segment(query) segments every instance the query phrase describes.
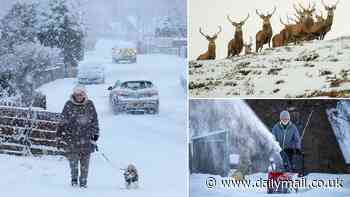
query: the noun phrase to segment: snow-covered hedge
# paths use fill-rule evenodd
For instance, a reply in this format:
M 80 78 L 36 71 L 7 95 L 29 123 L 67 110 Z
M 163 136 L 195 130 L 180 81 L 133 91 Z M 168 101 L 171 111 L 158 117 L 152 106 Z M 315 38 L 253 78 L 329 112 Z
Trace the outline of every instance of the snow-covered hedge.
M 17 75 L 22 75 L 20 74 L 24 72 L 29 73 L 33 73 L 42 71 L 50 67 L 53 67 L 62 64 L 63 62 L 60 50 L 56 48 L 52 48 L 43 46 L 41 44 L 28 42 L 20 45 L 14 46 L 12 53 L 8 53 L 0 56 L 0 72 L 4 72 L 9 71 Z

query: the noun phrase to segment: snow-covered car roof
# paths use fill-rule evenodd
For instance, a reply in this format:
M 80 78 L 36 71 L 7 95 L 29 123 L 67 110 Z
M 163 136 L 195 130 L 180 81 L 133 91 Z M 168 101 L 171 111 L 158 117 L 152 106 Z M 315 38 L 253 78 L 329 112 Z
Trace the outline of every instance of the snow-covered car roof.
M 131 42 L 122 41 L 117 43 L 112 47 L 115 48 L 136 48 L 136 44 L 132 42 Z
M 93 63 L 83 63 L 79 64 L 78 69 L 79 72 L 83 71 L 84 73 L 84 71 L 99 70 L 103 71 L 104 70 L 104 66 L 99 63 L 95 63 L 91 62 Z
M 143 89 L 152 88 L 156 88 L 156 87 L 151 81 L 147 80 L 129 80 L 127 81 L 119 81 L 119 87 L 117 88 L 126 89 Z

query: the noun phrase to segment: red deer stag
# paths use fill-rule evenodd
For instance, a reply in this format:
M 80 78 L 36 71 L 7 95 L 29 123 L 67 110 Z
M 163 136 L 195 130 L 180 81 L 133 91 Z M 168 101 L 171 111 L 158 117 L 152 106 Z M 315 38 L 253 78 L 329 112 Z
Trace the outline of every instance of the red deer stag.
M 312 39 L 318 39 L 320 40 L 326 25 L 326 20 L 323 16 L 322 11 L 320 15 L 316 14 L 315 15 L 317 20 L 314 24 L 311 29 L 311 35 Z
M 272 46 L 270 45 L 272 36 L 273 35 L 272 28 L 270 21 L 270 19 L 275 12 L 276 11 L 276 7 L 274 7 L 274 9 L 272 13 L 268 13 L 267 15 L 261 14 L 256 9 L 256 13 L 263 21 L 262 31 L 261 29 L 256 35 L 256 52 L 260 51 L 263 49 L 263 45 L 268 44 L 269 48 L 270 47 Z
M 291 40 L 290 34 L 289 33 L 292 26 L 291 24 L 285 24 L 280 17 L 280 23 L 285 26 L 284 27 L 280 32 L 280 33 L 274 36 L 272 40 L 273 45 L 274 49 L 275 47 L 279 47 L 287 45 Z M 289 18 L 287 15 L 287 17 L 289 23 Z
M 301 4 L 298 5 L 301 7 L 302 11 L 298 10 L 294 5 L 295 11 L 297 12 L 300 21 L 297 21 L 297 23 L 292 25 L 288 25 L 287 31 L 291 39 L 295 44 L 300 41 L 307 40 L 311 39 L 310 38 L 311 29 L 314 24 L 313 14 L 315 10 L 315 4 L 311 7 L 310 3 L 308 8 L 304 8 Z
M 228 46 L 228 53 L 227 58 L 229 58 L 240 54 L 242 51 L 244 45 L 243 40 L 243 35 L 242 28 L 245 23 L 249 17 L 249 13 L 248 16 L 242 21 L 241 21 L 238 23 L 231 20 L 229 15 L 227 15 L 227 18 L 231 24 L 235 27 L 235 34 L 233 39 L 229 41 Z
M 275 47 L 280 47 L 285 45 L 286 44 L 286 40 L 285 35 L 286 31 L 284 28 L 280 33 L 273 36 L 272 41 L 272 45 L 275 49 Z
M 334 15 L 334 11 L 335 11 L 337 6 L 339 2 L 339 0 L 332 6 L 327 6 L 324 2 L 323 0 L 322 1 L 322 3 L 325 8 L 327 12 L 327 16 L 324 27 L 322 30 L 322 32 L 320 38 L 321 39 L 323 40 L 328 32 L 330 31 L 333 23 Z
M 203 33 L 201 27 L 199 30 L 200 34 L 204 36 L 209 42 L 208 46 L 208 50 L 204 53 L 200 55 L 197 59 L 198 60 L 214 60 L 216 57 L 216 47 L 215 40 L 216 40 L 218 35 L 221 31 L 222 30 L 221 26 L 218 26 L 219 30 L 219 31 L 212 36 L 207 35 Z
M 291 34 L 293 28 L 295 28 L 295 24 L 290 24 L 290 22 L 288 21 L 292 20 L 291 18 L 287 16 L 288 23 L 287 24 L 283 22 L 281 18 L 280 19 L 280 23 L 285 26 L 284 27 L 280 32 L 279 34 L 275 35 L 275 37 L 273 39 L 273 47 L 278 47 L 286 45 L 294 41 Z

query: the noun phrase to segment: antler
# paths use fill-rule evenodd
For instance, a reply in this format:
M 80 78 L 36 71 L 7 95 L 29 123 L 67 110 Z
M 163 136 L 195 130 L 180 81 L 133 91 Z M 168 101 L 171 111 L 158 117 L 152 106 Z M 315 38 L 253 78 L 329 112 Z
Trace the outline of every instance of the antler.
M 313 4 L 311 8 L 311 4 L 309 1 L 309 6 L 308 11 L 314 12 L 316 9 L 315 10 L 316 6 L 316 5 L 313 1 Z
M 289 16 L 287 15 L 289 14 L 286 15 L 288 24 L 290 24 L 290 21 L 295 21 L 295 19 L 293 19 Z
M 272 13 L 270 14 L 268 14 L 270 18 L 276 11 L 276 6 L 274 6 L 274 9 Z
M 336 4 L 334 5 L 337 6 L 339 4 L 340 0 L 337 0 Z
M 298 4 L 301 9 L 302 7 L 303 12 L 310 11 L 310 12 L 314 12 L 315 11 L 315 7 L 316 7 L 315 3 L 313 1 L 313 5 L 311 7 L 311 3 L 309 0 L 309 4 L 307 10 L 299 1 Z
M 247 16 L 243 21 L 240 22 L 244 24 L 248 19 L 250 17 L 249 12 Z
M 208 37 L 210 37 L 202 32 L 202 28 L 200 26 L 199 30 L 200 34 L 207 38 Z
M 265 15 L 260 14 L 257 8 L 256 10 L 256 14 L 260 16 L 261 17 Z
M 323 5 L 326 9 L 329 9 L 329 6 L 326 5 L 324 1 L 324 0 L 321 1 Z
M 280 23 L 285 26 L 287 26 L 287 24 L 285 24 L 282 20 L 280 16 Z
M 304 16 L 300 16 L 296 14 L 293 15 L 297 18 L 295 19 L 292 18 L 290 19 L 296 23 L 300 23 L 302 21 L 302 17 Z
M 221 33 L 222 29 L 221 26 L 218 26 L 219 30 L 214 36 L 216 36 Z
M 308 10 L 299 2 L 298 1 L 298 6 L 304 11 Z
M 340 0 L 337 1 L 336 4 L 332 5 L 334 6 L 329 6 L 325 4 L 324 0 L 321 1 L 323 5 L 326 9 L 331 9 L 331 8 L 335 9 L 338 4 Z
M 236 25 L 237 23 L 231 20 L 230 16 L 228 15 L 227 14 L 227 18 L 231 24 Z
M 303 11 L 302 11 L 297 8 L 295 4 L 293 4 L 293 6 L 297 14 L 301 16 L 303 15 Z
M 338 0 L 334 6 L 333 5 L 334 10 L 336 8 L 340 1 L 341 0 Z

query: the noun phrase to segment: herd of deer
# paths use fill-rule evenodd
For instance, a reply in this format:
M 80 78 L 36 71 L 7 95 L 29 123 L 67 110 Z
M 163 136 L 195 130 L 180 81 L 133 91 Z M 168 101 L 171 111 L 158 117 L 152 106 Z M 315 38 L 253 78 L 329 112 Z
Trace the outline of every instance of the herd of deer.
M 308 9 L 299 3 L 298 6 L 294 5 L 295 14 L 295 18 L 287 17 L 288 23 L 284 23 L 280 17 L 280 21 L 284 28 L 277 34 L 273 36 L 273 32 L 270 20 L 276 11 L 276 6 L 272 12 L 265 15 L 256 10 L 256 14 L 261 18 L 263 22 L 262 29 L 256 35 L 256 52 L 260 52 L 266 43 L 270 48 L 272 39 L 272 46 L 277 47 L 284 46 L 290 43 L 296 44 L 302 41 L 306 41 L 318 39 L 323 40 L 325 36 L 331 29 L 333 22 L 334 12 L 339 1 L 339 0 L 334 5 L 330 6 L 326 5 L 323 0 L 321 1 L 327 13 L 327 17 L 325 19 L 322 13 L 320 15 L 316 14 L 315 4 L 309 4 Z M 244 20 L 237 23 L 231 20 L 229 14 L 227 17 L 228 21 L 235 27 L 235 34 L 233 39 L 228 42 L 228 49 L 227 58 L 229 58 L 240 54 L 245 47 L 245 54 L 251 53 L 252 43 L 246 44 L 244 42 L 242 28 L 249 17 L 249 14 Z M 201 28 L 199 30 L 200 34 L 204 36 L 209 42 L 207 51 L 199 56 L 196 60 L 211 60 L 216 58 L 216 47 L 215 42 L 222 29 L 220 25 L 218 32 L 211 36 L 204 34 Z M 289 23 L 291 20 L 295 23 Z

